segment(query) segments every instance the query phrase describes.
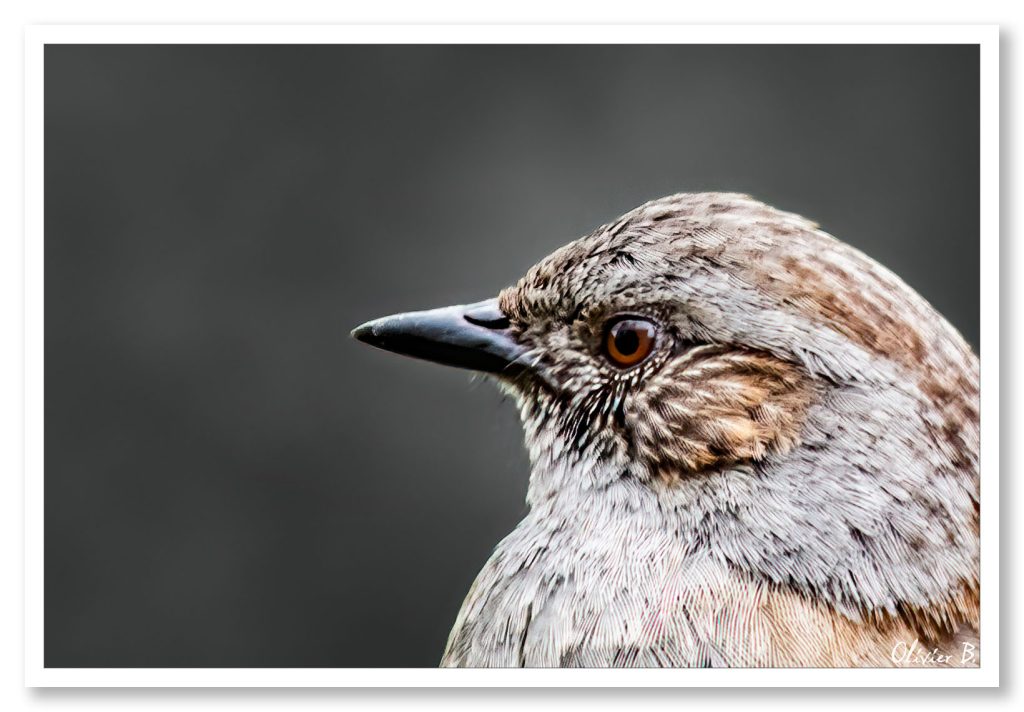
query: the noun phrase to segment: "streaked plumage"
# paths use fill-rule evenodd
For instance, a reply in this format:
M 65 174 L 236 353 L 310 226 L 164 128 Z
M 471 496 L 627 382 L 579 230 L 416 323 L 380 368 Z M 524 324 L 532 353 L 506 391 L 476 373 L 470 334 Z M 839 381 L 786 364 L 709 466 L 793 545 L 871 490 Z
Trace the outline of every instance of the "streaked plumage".
M 951 653 L 950 665 L 963 662 L 963 643 L 977 647 L 979 600 L 978 360 L 958 333 L 927 303 L 890 271 L 801 218 L 736 194 L 679 194 L 646 204 L 550 255 L 500 295 L 487 324 L 502 340 L 489 350 L 512 364 L 495 375 L 519 405 L 532 466 L 526 519 L 498 545 L 467 596 L 442 659 L 445 666 L 811 666 L 890 665 L 900 644 Z M 638 315 L 659 325 L 654 351 L 638 367 L 616 368 L 601 352 L 603 335 L 615 314 Z M 461 356 L 426 354 L 393 340 L 394 320 L 360 327 L 359 337 L 386 348 L 462 365 Z

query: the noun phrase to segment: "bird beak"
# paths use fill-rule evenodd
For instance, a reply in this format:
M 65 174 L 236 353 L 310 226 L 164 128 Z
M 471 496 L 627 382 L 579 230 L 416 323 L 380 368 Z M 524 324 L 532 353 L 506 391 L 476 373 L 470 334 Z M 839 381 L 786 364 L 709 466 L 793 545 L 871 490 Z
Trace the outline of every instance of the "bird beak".
M 354 329 L 350 334 L 357 340 L 388 351 L 451 366 L 492 373 L 510 373 L 516 362 L 526 351 L 512 336 L 508 318 L 501 312 L 496 298 L 472 304 L 453 306 L 430 310 L 398 314 L 370 321 Z

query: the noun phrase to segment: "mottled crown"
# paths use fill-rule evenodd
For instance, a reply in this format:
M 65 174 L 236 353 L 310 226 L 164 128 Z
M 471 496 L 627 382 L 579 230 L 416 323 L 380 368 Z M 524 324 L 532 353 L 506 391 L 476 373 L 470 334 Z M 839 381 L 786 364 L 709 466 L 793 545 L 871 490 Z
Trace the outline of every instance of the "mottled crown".
M 528 347 L 529 374 L 505 382 L 520 403 L 534 470 L 530 495 L 533 506 L 629 478 L 656 492 L 663 507 L 679 514 L 681 531 L 743 571 L 813 594 L 851 616 L 881 614 L 912 617 L 927 609 L 936 626 L 951 628 L 976 614 L 978 537 L 978 366 L 976 357 L 953 327 L 901 279 L 860 252 L 819 230 L 814 223 L 738 194 L 678 194 L 647 203 L 548 256 L 499 297 L 517 339 Z M 603 352 L 609 322 L 625 313 L 657 324 L 657 340 L 650 357 L 632 369 L 617 368 Z

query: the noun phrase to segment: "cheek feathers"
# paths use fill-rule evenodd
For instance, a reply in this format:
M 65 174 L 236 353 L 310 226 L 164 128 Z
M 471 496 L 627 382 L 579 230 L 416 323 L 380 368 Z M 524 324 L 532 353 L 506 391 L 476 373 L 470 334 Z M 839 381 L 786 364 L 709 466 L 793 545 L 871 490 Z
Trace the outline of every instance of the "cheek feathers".
M 637 456 L 648 464 L 652 474 L 671 480 L 690 473 L 764 458 L 767 454 L 784 453 L 797 445 L 805 414 L 813 396 L 810 381 L 796 366 L 759 352 L 725 351 L 702 356 L 685 354 L 648 379 L 639 392 L 627 402 L 625 413 Z

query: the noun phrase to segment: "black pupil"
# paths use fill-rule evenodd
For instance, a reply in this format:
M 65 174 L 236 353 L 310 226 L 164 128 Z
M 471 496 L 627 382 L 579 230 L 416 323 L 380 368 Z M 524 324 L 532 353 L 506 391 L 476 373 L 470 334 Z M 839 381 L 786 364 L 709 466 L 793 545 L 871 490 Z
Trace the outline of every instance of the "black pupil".
M 640 346 L 640 338 L 637 330 L 635 326 L 627 325 L 621 325 L 616 331 L 614 335 L 614 340 L 616 348 L 622 355 L 627 356 L 634 354 Z

